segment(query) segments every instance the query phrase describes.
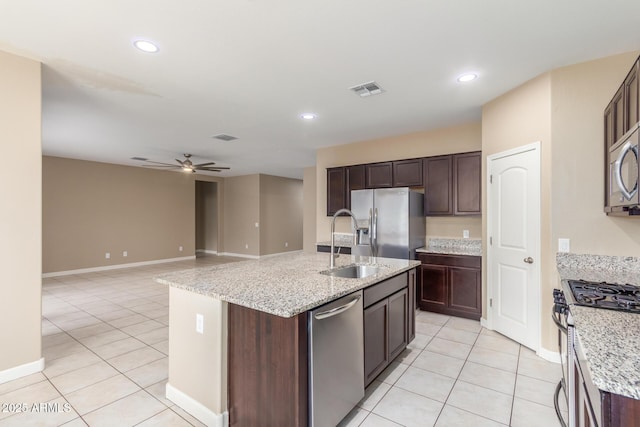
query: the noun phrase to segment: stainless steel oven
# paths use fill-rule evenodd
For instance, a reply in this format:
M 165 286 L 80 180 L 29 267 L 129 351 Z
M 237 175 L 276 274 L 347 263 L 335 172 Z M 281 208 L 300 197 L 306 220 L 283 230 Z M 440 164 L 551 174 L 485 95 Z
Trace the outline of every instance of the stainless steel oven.
M 612 212 L 620 212 L 627 211 L 640 205 L 640 201 L 638 187 L 639 174 L 638 161 L 638 154 L 639 130 L 636 128 L 611 147 L 609 154 L 609 173 L 608 182 L 609 186 L 608 191 L 609 207 Z

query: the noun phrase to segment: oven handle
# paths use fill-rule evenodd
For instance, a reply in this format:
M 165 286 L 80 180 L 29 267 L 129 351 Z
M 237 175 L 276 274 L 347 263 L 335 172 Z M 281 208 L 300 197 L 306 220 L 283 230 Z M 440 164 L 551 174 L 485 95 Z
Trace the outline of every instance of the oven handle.
M 564 387 L 563 380 L 561 380 L 558 384 L 555 389 L 554 396 L 554 408 L 558 419 L 562 427 L 567 427 L 567 424 L 564 419 L 561 412 L 559 402 L 559 397 L 560 393 Z
M 554 312 L 552 307 L 552 319 L 556 325 L 560 330 L 566 334 L 567 332 L 567 327 L 561 323 L 561 322 L 558 317 L 558 313 Z

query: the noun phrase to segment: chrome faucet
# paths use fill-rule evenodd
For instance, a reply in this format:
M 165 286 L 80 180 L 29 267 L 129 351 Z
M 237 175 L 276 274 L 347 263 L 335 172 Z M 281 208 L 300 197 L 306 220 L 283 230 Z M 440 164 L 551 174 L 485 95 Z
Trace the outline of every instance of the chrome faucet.
M 354 233 L 354 239 L 357 234 L 357 220 L 354 214 L 349 210 L 344 208 L 337 211 L 333 216 L 331 224 L 331 235 L 330 258 L 330 269 L 334 269 L 335 265 L 335 223 L 336 219 L 340 214 L 345 213 L 351 216 L 352 225 Z

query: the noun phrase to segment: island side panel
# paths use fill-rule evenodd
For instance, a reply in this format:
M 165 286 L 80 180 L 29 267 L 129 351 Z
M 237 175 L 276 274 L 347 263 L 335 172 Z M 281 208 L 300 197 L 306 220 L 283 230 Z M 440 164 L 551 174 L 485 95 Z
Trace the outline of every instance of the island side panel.
M 211 425 L 222 420 L 227 409 L 227 303 L 210 297 L 189 291 L 171 287 L 170 292 L 169 359 L 169 380 L 167 386 L 167 397 L 179 406 L 206 424 Z M 203 316 L 203 333 L 196 332 L 196 316 L 199 314 Z
M 306 426 L 308 415 L 308 397 L 307 314 L 303 313 L 291 318 L 284 318 L 229 303 L 228 312 L 228 343 L 229 425 L 246 427 L 259 426 Z

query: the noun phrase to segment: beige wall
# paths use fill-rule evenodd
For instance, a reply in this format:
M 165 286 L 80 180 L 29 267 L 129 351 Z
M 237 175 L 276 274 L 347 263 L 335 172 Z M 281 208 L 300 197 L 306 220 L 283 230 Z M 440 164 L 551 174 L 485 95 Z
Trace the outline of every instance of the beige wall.
M 303 250 L 306 252 L 316 252 L 316 181 L 316 167 L 309 167 L 304 169 L 303 182 Z
M 169 384 L 197 401 L 216 414 L 221 414 L 226 410 L 227 394 L 227 304 L 217 299 L 172 287 L 170 288 L 169 363 Z M 203 335 L 195 331 L 196 314 L 203 314 Z
M 218 183 L 197 180 L 195 183 L 196 199 L 196 247 L 196 251 L 200 250 L 210 252 L 218 252 Z
M 254 225 L 260 222 L 260 197 L 259 174 L 225 178 L 225 186 L 224 215 L 225 215 L 224 228 L 225 241 L 224 250 L 227 253 L 256 256 L 260 256 L 260 229 Z
M 41 63 L 0 52 L 0 135 L 3 158 L 8 159 L 0 169 L 0 193 L 2 197 L 2 208 L 0 212 L 0 234 L 2 241 L 0 248 L 0 269 L 2 276 L 0 283 L 0 340 L 2 347 L 0 354 L 0 372 L 29 363 L 38 361 L 41 357 L 41 317 L 42 189 L 41 144 Z
M 260 255 L 267 255 L 303 249 L 303 180 L 264 175 L 260 175 Z
M 404 135 L 324 148 L 317 151 L 316 172 L 316 241 L 326 241 L 330 239 L 330 228 L 331 218 L 326 216 L 326 169 L 332 167 L 389 160 L 414 158 L 480 150 L 482 146 L 481 126 L 478 121 L 454 127 L 420 132 Z M 469 229 L 472 236 L 480 237 L 481 219 L 477 217 L 467 217 L 445 218 L 427 217 L 427 236 L 450 237 L 462 237 L 462 230 Z M 347 232 L 351 229 L 348 217 L 336 219 L 336 231 Z
M 44 273 L 189 256 L 195 254 L 195 194 L 193 177 L 187 174 L 45 156 L 42 160 L 43 164 L 43 251 Z M 106 251 L 112 255 L 110 259 L 105 258 Z M 123 251 L 127 251 L 129 256 L 123 257 Z M 179 252 L 179 246 L 183 246 L 183 251 Z
M 482 139 L 483 165 L 486 165 L 487 156 L 535 142 L 540 140 L 541 154 L 541 193 L 540 232 L 541 274 L 541 330 L 543 347 L 552 351 L 556 351 L 551 344 L 552 333 L 553 329 L 548 314 L 551 308 L 551 290 L 555 284 L 551 282 L 551 278 L 555 254 L 551 240 L 551 155 L 552 151 L 551 128 L 551 74 L 545 73 L 483 106 L 482 115 Z M 487 238 L 486 232 L 487 209 L 486 208 L 486 166 L 483 170 L 482 188 L 483 200 L 483 242 L 485 255 Z M 483 313 L 486 318 L 487 273 L 486 256 L 483 260 Z
M 557 69 L 536 78 L 483 106 L 482 129 L 482 148 L 484 156 L 539 140 L 542 142 L 541 189 L 541 252 L 542 256 L 541 303 L 542 347 L 550 351 L 556 351 L 557 332 L 548 315 L 552 306 L 551 289 L 560 285 L 555 263 L 558 238 L 571 238 L 571 252 L 580 253 L 634 256 L 640 251 L 640 221 L 634 218 L 607 217 L 603 212 L 604 176 L 603 111 L 638 55 L 638 51 Z M 486 198 L 483 197 L 483 212 L 486 212 Z M 486 182 L 483 177 L 483 195 Z
M 559 69 L 552 72 L 552 106 L 553 110 L 552 133 L 554 142 L 552 171 L 554 183 L 552 189 L 552 235 L 554 243 L 559 238 L 571 238 L 571 252 L 582 253 L 630 256 L 637 256 L 640 252 L 640 219 L 607 216 L 603 212 L 604 180 L 603 111 L 631 67 L 639 52 L 624 54 Z
M 302 180 L 255 174 L 228 178 L 225 179 L 225 194 L 224 205 L 225 219 L 224 223 L 225 243 L 225 253 L 249 256 L 260 256 L 302 249 L 303 218 L 302 195 Z

